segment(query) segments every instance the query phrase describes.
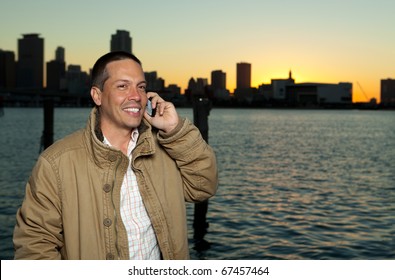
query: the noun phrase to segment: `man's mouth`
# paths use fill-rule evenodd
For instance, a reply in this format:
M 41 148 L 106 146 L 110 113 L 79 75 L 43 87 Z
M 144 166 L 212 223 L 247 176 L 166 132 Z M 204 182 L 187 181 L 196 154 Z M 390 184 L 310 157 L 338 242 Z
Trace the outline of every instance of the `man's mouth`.
M 127 112 L 133 113 L 137 113 L 140 112 L 141 109 L 139 108 L 124 108 L 123 110 Z

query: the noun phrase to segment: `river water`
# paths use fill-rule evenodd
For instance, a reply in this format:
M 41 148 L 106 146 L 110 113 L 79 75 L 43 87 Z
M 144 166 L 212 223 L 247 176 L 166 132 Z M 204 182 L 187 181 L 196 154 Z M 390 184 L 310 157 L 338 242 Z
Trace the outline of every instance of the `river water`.
M 211 111 L 209 118 L 209 142 L 216 152 L 219 169 L 219 187 L 217 195 L 209 200 L 207 219 L 210 226 L 204 239 L 212 245 L 207 250 L 196 251 L 192 239 L 193 204 L 187 206 L 190 241 L 191 259 L 395 259 L 395 111 L 325 110 L 227 109 L 215 109 Z M 0 119 L 0 259 L 13 259 L 12 235 L 16 211 L 23 199 L 25 184 L 39 153 L 41 136 L 43 128 L 43 110 L 39 108 L 4 108 L 4 115 Z M 90 109 L 86 108 L 55 108 L 55 140 L 85 125 Z M 180 115 L 193 119 L 192 109 L 179 109 Z

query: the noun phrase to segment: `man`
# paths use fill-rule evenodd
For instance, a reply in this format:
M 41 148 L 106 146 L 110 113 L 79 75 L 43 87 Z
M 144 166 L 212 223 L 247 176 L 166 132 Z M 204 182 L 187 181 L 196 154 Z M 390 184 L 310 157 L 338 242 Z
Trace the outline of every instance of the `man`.
M 215 156 L 211 148 L 203 139 L 197 128 L 187 119 L 179 117 L 173 104 L 165 101 L 155 93 L 146 91 L 146 82 L 140 61 L 133 54 L 122 52 L 111 52 L 98 59 L 92 70 L 92 85 L 90 93 L 95 104 L 86 127 L 56 142 L 40 155 L 27 184 L 25 198 L 17 213 L 14 237 L 15 259 L 189 259 L 185 202 L 197 202 L 205 200 L 215 194 L 217 183 L 217 169 Z M 155 116 L 150 116 L 145 109 L 149 98 L 152 102 L 152 107 L 157 110 Z

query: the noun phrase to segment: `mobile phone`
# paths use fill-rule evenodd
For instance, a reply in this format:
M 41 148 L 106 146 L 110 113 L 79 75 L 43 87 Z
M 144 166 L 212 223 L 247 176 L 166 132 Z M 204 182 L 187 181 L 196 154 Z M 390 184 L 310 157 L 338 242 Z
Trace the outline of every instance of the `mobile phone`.
M 156 107 L 155 109 L 153 108 L 152 107 L 152 102 L 151 104 L 152 97 L 148 99 L 147 103 L 146 110 L 149 116 L 154 117 L 156 113 Z

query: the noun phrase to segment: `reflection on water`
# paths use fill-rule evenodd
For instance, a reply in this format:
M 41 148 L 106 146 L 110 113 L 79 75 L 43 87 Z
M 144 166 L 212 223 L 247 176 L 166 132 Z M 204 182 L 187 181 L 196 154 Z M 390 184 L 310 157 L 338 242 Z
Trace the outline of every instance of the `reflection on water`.
M 207 218 L 210 225 L 205 239 L 212 244 L 209 250 L 198 252 L 193 249 L 192 231 L 193 205 L 188 205 L 191 243 L 191 257 L 197 259 L 395 259 L 395 160 L 395 132 L 394 128 L 395 112 L 384 111 L 280 110 L 257 110 L 213 109 L 209 117 L 209 142 L 213 147 L 218 158 L 220 186 L 217 195 L 209 201 L 209 211 Z M 15 212 L 22 199 L 26 180 L 37 157 L 43 124 L 41 109 L 6 109 L 4 116 L 0 118 L 0 128 L 2 132 L 0 154 L 2 160 L 0 164 L 1 195 L 0 199 L 1 247 L 1 259 L 12 258 L 11 236 Z M 90 109 L 55 109 L 55 140 L 78 128 L 84 126 Z M 192 109 L 181 109 L 179 113 L 192 119 Z
M 395 112 L 263 110 L 214 110 L 210 117 L 210 132 L 209 141 L 216 151 L 220 168 L 220 183 L 218 195 L 211 199 L 208 218 L 211 226 L 206 238 L 213 243 L 209 251 L 194 254 L 194 258 L 221 259 L 356 259 L 395 258 L 394 226 L 395 222 L 395 160 L 395 132 L 393 127 Z

